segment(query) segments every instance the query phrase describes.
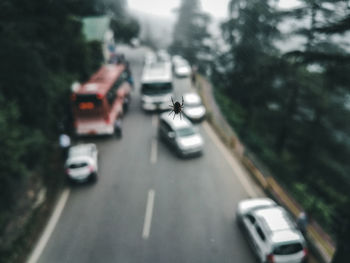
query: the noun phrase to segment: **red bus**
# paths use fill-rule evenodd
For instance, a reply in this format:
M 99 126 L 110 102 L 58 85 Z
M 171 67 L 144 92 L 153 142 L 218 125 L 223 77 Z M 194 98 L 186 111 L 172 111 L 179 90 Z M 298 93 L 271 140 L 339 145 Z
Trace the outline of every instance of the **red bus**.
M 124 64 L 109 64 L 103 66 L 85 83 L 81 85 L 77 84 L 72 87 L 72 91 L 73 91 L 71 99 L 75 131 L 77 135 L 91 135 L 114 134 L 114 124 L 117 119 L 123 117 L 123 111 L 125 107 L 130 101 L 130 95 L 131 87 L 129 82 L 127 81 L 129 77 Z

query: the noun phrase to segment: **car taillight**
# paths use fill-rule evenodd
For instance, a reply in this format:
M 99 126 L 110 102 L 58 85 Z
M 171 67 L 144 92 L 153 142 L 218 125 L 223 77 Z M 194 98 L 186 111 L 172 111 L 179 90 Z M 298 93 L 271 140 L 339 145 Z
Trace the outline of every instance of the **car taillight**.
M 94 172 L 94 167 L 91 165 L 89 165 L 89 169 L 90 173 Z
M 65 170 L 66 174 L 69 174 L 70 170 L 68 168 Z
M 270 263 L 273 263 L 274 261 L 274 256 L 271 252 L 271 254 L 268 254 L 266 257 L 266 261 Z
M 308 251 L 307 248 L 303 248 L 304 257 L 306 257 L 308 255 Z

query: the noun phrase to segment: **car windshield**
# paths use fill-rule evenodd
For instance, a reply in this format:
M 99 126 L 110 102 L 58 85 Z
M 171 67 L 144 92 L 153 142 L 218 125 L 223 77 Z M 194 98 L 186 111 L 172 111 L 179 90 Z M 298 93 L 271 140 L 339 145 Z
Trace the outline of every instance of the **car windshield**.
M 80 156 L 89 156 L 91 153 L 91 149 L 88 147 L 81 147 L 77 146 L 79 147 L 72 147 L 69 151 L 69 156 L 71 157 L 75 156 L 73 157 Z
M 289 244 L 284 244 L 276 246 L 273 251 L 273 254 L 278 255 L 288 255 L 297 253 L 303 250 L 303 246 L 299 243 L 291 243 Z
M 189 64 L 187 62 L 183 61 L 178 61 L 180 62 L 176 62 L 176 66 L 179 67 L 189 67 Z
M 186 103 L 185 101 L 184 105 L 187 107 L 198 107 L 202 105 L 200 102 L 195 102 L 197 101 L 193 102 L 188 102 Z
M 195 134 L 195 131 L 193 127 L 185 127 L 187 128 L 183 128 L 176 131 L 176 132 L 179 138 L 180 137 L 185 137 L 190 136 Z
M 82 168 L 88 166 L 88 163 L 84 162 L 75 162 L 77 163 L 73 163 L 68 166 L 69 169 L 73 169 Z

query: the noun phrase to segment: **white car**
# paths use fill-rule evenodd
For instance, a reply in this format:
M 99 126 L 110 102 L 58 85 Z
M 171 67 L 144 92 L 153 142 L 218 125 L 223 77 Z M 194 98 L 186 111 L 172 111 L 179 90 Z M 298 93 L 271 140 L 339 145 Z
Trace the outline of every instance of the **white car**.
M 168 112 L 166 112 L 162 114 L 161 113 L 160 118 L 158 132 L 159 137 L 173 148 L 178 155 L 183 157 L 196 155 L 200 155 L 203 150 L 203 139 L 197 130 L 187 118 L 183 116 L 181 120 L 179 115 L 175 116 L 171 115 L 170 117 Z
M 192 121 L 193 122 L 203 121 L 206 115 L 206 110 L 201 101 L 201 99 L 198 94 L 194 93 L 187 93 L 183 95 L 184 101 L 184 107 L 183 111 L 186 117 Z
M 90 143 L 88 144 L 82 144 L 70 147 L 68 154 L 68 157 L 65 164 L 66 175 L 70 181 L 81 182 L 89 181 L 90 180 L 94 182 L 97 180 L 98 172 L 98 153 L 97 148 L 95 144 Z
M 287 212 L 283 207 L 279 206 L 272 200 L 268 198 L 245 199 L 239 203 L 236 212 L 238 224 L 244 229 L 255 253 L 260 262 L 267 263 L 299 263 L 306 262 L 308 254 L 304 238 Z
M 155 53 L 150 51 L 146 53 L 144 59 L 144 65 L 147 66 L 152 64 L 156 62 L 157 62 L 157 57 Z
M 177 77 L 188 77 L 190 76 L 192 71 L 191 72 L 191 67 L 187 61 L 183 59 L 176 59 L 173 64 L 174 68 L 174 72 Z

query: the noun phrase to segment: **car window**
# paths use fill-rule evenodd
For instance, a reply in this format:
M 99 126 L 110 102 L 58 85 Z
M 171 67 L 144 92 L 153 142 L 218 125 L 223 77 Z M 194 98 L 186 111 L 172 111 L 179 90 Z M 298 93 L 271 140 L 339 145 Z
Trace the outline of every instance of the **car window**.
M 285 255 L 294 254 L 299 252 L 303 250 L 303 247 L 301 243 L 292 243 L 288 244 L 285 244 L 277 246 L 274 248 L 273 253 L 276 255 Z
M 257 225 L 256 226 L 256 230 L 261 240 L 265 241 L 266 239 L 266 237 L 261 228 Z
M 182 128 L 176 131 L 176 132 L 179 137 L 183 137 L 190 136 L 195 134 L 195 129 L 194 131 L 193 127 L 185 127 L 187 128 Z
M 186 103 L 185 106 L 190 107 L 196 107 L 201 106 L 201 103 L 199 102 L 188 102 L 190 103 Z
M 255 219 L 252 215 L 250 215 L 250 214 L 246 216 L 251 223 L 252 224 L 254 224 L 256 220 Z

